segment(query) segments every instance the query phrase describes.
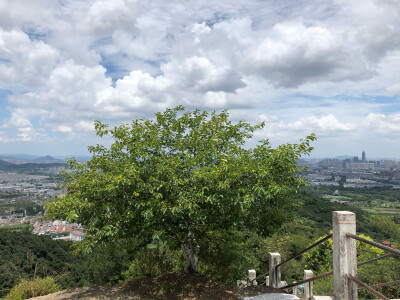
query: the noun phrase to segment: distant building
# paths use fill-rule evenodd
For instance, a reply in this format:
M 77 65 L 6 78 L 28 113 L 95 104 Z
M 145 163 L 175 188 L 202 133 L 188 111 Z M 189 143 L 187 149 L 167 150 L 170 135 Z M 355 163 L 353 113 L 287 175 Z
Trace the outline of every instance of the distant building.
M 70 233 L 70 240 L 75 241 L 82 241 L 84 239 L 85 235 L 85 233 L 81 231 L 73 231 L 71 232 Z
M 33 233 L 39 235 L 58 234 L 71 235 L 72 233 L 76 233 L 75 237 L 75 240 L 79 240 L 83 239 L 84 236 L 83 231 L 84 231 L 82 226 L 78 224 L 71 224 L 65 221 L 59 221 L 58 220 L 54 221 L 36 222 L 34 225 Z
M 355 170 L 373 170 L 374 168 L 374 163 L 360 162 L 347 162 L 345 163 L 345 167 L 346 169 Z
M 334 159 L 328 158 L 329 159 L 325 159 L 318 162 L 318 166 L 321 167 L 331 168 L 342 169 L 343 165 L 343 163 L 342 161 L 338 159 Z
M 365 152 L 364 150 L 362 153 L 362 162 L 365 162 L 366 161 L 366 157 Z

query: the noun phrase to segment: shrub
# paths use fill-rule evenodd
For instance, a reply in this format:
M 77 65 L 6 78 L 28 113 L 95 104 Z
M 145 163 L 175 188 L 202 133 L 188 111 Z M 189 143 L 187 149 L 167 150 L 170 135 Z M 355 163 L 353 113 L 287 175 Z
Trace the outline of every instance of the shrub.
M 166 273 L 178 271 L 184 269 L 185 265 L 185 260 L 184 256 L 183 251 L 179 249 L 177 250 L 170 249 L 166 243 L 162 243 L 153 249 L 146 248 L 141 250 L 137 252 L 134 259 L 130 265 L 128 271 L 122 272 L 123 278 L 127 281 L 134 279 L 134 278 L 149 277 L 153 278 Z
M 59 285 L 55 281 L 52 277 L 47 277 L 45 278 L 37 278 L 32 280 L 28 280 L 22 279 L 19 284 L 12 288 L 10 292 L 6 297 L 7 300 L 20 300 L 38 296 L 46 295 L 52 293 L 59 291 L 60 289 Z

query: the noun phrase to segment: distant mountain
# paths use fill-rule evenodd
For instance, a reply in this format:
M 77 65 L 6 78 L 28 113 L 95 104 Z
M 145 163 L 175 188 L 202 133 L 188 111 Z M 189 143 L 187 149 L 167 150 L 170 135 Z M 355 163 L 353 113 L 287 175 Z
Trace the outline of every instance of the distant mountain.
M 66 167 L 66 163 L 52 162 L 54 163 L 49 162 L 43 163 L 31 163 L 15 164 L 0 160 L 0 170 L 3 171 L 9 171 L 13 172 L 18 171 L 25 171 L 23 172 L 30 171 L 34 171 L 40 169 L 46 169 L 54 167 Z
M 65 162 L 70 159 L 73 158 L 78 162 L 86 162 L 92 158 L 91 156 L 85 155 L 71 155 L 67 156 L 55 156 L 56 160 L 57 159 Z
M 12 167 L 14 164 L 3 160 L 1 158 L 0 160 L 0 169 Z
M 13 159 L 25 161 L 31 161 L 31 160 L 36 158 L 37 156 L 27 154 L 19 153 L 9 154 L 11 153 L 2 153 L 4 154 L 0 154 L 0 159 L 6 158 L 7 159 Z

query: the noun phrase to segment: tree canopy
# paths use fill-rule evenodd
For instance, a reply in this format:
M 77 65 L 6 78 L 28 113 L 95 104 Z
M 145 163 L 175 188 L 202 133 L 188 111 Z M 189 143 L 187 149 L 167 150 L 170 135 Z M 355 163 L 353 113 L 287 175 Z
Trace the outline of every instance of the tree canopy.
M 70 161 L 72 172 L 65 172 L 65 178 L 68 194 L 46 204 L 48 218 L 60 218 L 83 224 L 86 229 L 87 237 L 82 246 L 89 247 L 97 243 L 111 243 L 116 240 L 137 237 L 152 240 L 157 239 L 182 245 L 187 256 L 189 269 L 196 269 L 199 248 L 198 242 L 209 230 L 249 229 L 266 236 L 288 219 L 295 206 L 293 195 L 307 183 L 300 174 L 304 167 L 298 166 L 297 161 L 302 155 L 308 155 L 312 149 L 309 142 L 315 139 L 313 134 L 296 144 L 283 144 L 274 149 L 267 140 L 262 140 L 253 148 L 247 148 L 245 142 L 252 138 L 255 131 L 264 127 L 264 123 L 253 125 L 245 121 L 231 122 L 228 111 L 209 113 L 197 110 L 191 112 L 179 107 L 155 114 L 155 119 L 139 119 L 111 128 L 96 120 L 95 127 L 97 136 L 110 136 L 115 140 L 110 147 L 99 145 L 88 147 L 93 157 L 86 164 Z

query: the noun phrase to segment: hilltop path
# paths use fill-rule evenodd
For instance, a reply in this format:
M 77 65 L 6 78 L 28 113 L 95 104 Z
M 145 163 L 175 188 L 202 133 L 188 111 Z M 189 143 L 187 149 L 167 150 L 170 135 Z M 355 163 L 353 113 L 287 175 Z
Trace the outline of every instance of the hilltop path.
M 264 286 L 257 286 L 244 289 L 237 289 L 209 279 L 205 276 L 198 274 L 188 274 L 184 272 L 177 272 L 163 275 L 154 279 L 149 278 L 135 279 L 125 285 L 115 286 L 110 286 L 88 287 L 65 290 L 49 295 L 31 298 L 33 300 L 51 300 L 84 299 L 96 300 L 105 299 L 133 299 L 137 300 L 152 299 L 197 300 L 203 299 L 212 300 L 242 300 L 244 297 L 257 295 L 265 293 L 282 292 L 281 290 L 274 289 Z

